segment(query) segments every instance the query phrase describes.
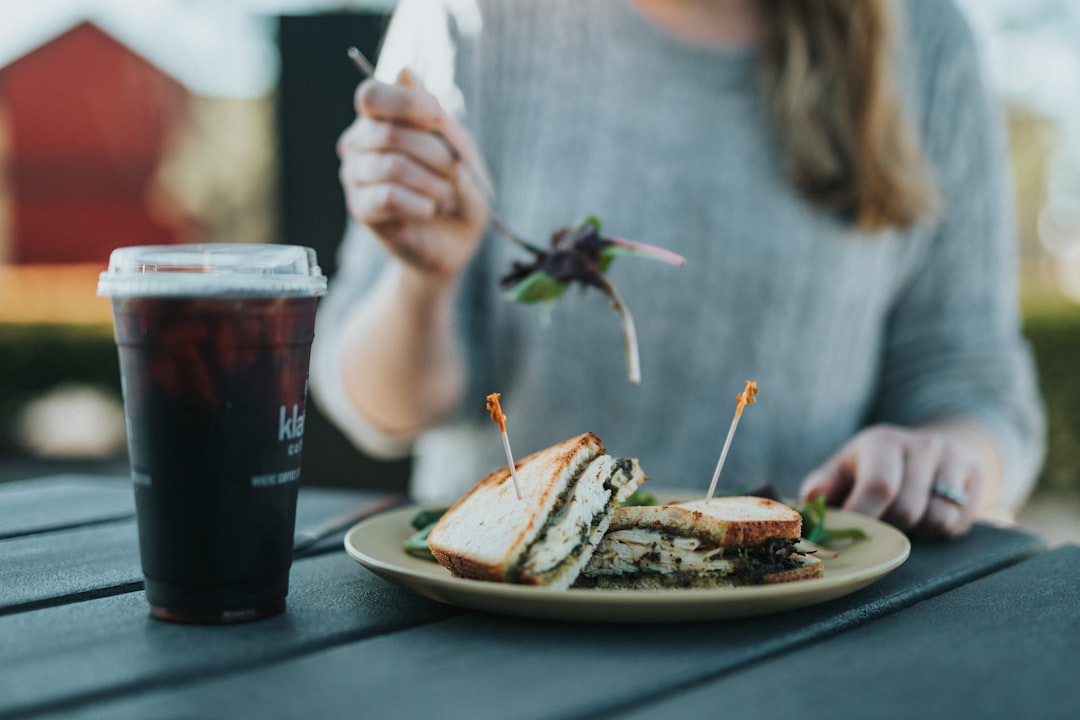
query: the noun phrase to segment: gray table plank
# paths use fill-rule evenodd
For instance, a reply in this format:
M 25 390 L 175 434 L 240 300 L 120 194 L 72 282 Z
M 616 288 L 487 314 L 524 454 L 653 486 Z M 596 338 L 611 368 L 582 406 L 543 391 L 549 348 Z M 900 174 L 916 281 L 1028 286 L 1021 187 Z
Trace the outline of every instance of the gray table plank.
M 88 525 L 0 540 L 0 615 L 45 605 L 141 589 L 142 578 L 135 521 L 130 516 L 125 520 L 104 524 Z M 378 493 L 350 491 L 339 489 L 304 488 L 298 498 L 297 527 L 306 527 L 382 496 Z M 37 492 L 39 497 L 54 499 L 52 493 L 57 490 L 64 492 L 67 499 L 60 507 L 66 508 L 74 501 L 71 489 L 82 491 L 77 499 L 82 502 L 84 493 L 96 499 L 90 504 L 105 508 L 108 502 L 117 502 L 113 490 L 89 480 L 81 484 L 52 485 L 43 482 Z M 343 531 L 327 539 L 321 546 L 340 548 Z M 128 506 L 133 505 L 130 484 L 124 485 Z M 7 506 L 0 506 L 0 517 L 8 517 Z
M 268 620 L 226 627 L 176 625 L 150 619 L 143 593 L 134 592 L 0 618 L 0 717 L 21 716 L 52 709 L 66 716 L 71 708 L 92 699 L 180 682 L 203 680 L 312 652 L 334 645 L 459 615 L 461 611 L 408 593 L 377 579 L 341 552 L 298 560 L 292 569 L 286 614 Z
M 21 536 L 131 518 L 135 515 L 134 500 L 130 478 L 66 474 L 17 481 L 0 485 L 0 541 Z M 300 491 L 297 513 L 297 529 L 317 523 L 352 507 L 380 497 L 382 493 L 336 488 L 304 487 Z
M 1041 541 L 1029 535 L 979 525 L 968 538 L 956 542 L 917 544 L 908 562 L 886 578 L 847 598 L 781 615 L 746 620 L 667 626 L 630 626 L 540 622 L 476 613 L 360 642 L 351 642 L 224 678 L 186 682 L 84 707 L 73 718 L 140 718 L 165 716 L 290 718 L 295 717 L 374 717 L 387 718 L 584 717 L 668 693 L 736 670 L 892 613 L 1019 561 L 1042 549 Z
M 134 517 L 134 505 L 130 481 L 123 478 L 96 478 L 63 475 L 39 479 L 19 481 L 0 485 L 0 540 L 24 535 Z
M 31 535 L 0 543 L 0 616 L 65 600 L 72 601 L 114 592 L 128 592 L 141 588 L 142 578 L 135 521 L 130 519 L 119 523 L 76 528 L 42 535 Z
M 1072 720 L 1080 716 L 1080 688 L 1077 668 L 1080 652 L 1080 546 L 1064 546 L 863 627 L 718 680 L 618 714 L 619 718 L 704 717 L 723 707 L 725 715 L 742 718 L 810 717 L 891 719 L 950 718 Z M 775 688 L 763 703 L 762 689 Z

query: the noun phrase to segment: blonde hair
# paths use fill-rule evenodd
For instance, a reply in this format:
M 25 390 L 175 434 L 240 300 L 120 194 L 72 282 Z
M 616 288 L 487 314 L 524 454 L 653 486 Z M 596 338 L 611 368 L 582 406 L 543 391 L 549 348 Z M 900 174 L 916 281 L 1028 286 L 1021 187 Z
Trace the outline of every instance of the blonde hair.
M 861 230 L 874 231 L 891 227 L 906 228 L 933 211 L 937 196 L 919 151 L 917 140 L 902 110 L 893 73 L 893 39 L 896 23 L 886 0 L 767 0 L 770 22 L 764 44 L 762 74 L 773 117 L 790 165 L 790 177 L 794 187 L 812 202 L 840 214 Z

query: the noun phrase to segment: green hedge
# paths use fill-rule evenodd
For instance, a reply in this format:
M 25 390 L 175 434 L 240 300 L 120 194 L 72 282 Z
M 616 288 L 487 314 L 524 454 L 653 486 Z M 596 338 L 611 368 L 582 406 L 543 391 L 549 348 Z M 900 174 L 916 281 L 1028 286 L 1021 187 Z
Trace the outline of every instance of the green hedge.
M 70 383 L 89 384 L 119 398 L 121 394 L 118 357 L 111 326 L 28 325 L 0 324 L 0 453 L 9 454 L 17 451 L 14 442 L 14 423 L 19 410 L 34 397 L 61 384 Z
M 1039 482 L 1039 489 L 1080 491 L 1080 308 L 1069 308 L 1058 312 L 1029 315 L 1025 321 L 1025 332 L 1032 346 L 1039 372 L 1040 390 L 1045 403 L 1048 423 L 1048 443 L 1046 460 Z
M 30 398 L 61 383 L 74 382 L 90 384 L 120 397 L 118 361 L 111 327 L 89 327 L 0 325 L 0 454 L 16 452 L 13 442 L 14 416 Z M 1025 333 L 1031 342 L 1039 369 L 1041 390 L 1046 406 L 1049 426 L 1047 459 L 1040 481 L 1040 488 L 1059 490 L 1071 489 L 1080 491 L 1080 308 L 1067 307 L 1030 314 L 1025 321 Z

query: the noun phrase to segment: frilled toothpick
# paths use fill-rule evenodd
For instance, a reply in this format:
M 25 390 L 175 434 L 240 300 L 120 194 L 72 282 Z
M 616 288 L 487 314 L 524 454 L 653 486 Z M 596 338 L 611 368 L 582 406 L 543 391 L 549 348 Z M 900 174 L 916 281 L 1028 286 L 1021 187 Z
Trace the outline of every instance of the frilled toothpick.
M 491 419 L 499 426 L 510 473 L 512 478 L 516 494 L 519 500 L 522 498 L 522 494 L 516 471 L 515 463 L 513 458 L 506 428 L 506 417 L 501 408 L 499 392 L 487 395 L 487 409 L 491 415 Z
M 733 436 L 743 410 L 747 405 L 755 404 L 758 391 L 756 381 L 745 381 L 744 391 L 737 396 L 737 406 L 720 456 L 706 496 L 706 501 L 711 500 L 715 491 L 716 485 L 732 441 Z

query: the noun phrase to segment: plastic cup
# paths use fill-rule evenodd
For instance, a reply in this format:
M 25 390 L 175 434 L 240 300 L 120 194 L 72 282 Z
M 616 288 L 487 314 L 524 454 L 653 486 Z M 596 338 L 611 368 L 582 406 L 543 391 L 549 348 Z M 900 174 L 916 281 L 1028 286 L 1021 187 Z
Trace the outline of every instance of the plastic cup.
M 285 610 L 303 441 L 309 361 L 317 300 L 327 286 L 312 249 L 285 245 L 212 244 L 117 248 L 99 281 L 98 294 L 111 297 L 122 384 L 145 592 L 154 618 L 193 623 L 231 623 L 269 617 Z

